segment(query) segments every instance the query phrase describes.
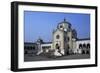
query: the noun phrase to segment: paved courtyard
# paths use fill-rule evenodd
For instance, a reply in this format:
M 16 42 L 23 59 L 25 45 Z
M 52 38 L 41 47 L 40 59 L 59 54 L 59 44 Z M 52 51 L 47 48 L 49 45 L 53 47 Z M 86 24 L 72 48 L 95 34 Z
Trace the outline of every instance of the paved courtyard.
M 81 54 L 69 55 L 58 57 L 51 58 L 41 55 L 38 56 L 30 54 L 31 55 L 24 55 L 24 60 L 25 62 L 36 61 L 44 61 L 57 60 L 67 60 L 80 59 L 89 59 L 90 57 L 90 55 L 88 54 Z

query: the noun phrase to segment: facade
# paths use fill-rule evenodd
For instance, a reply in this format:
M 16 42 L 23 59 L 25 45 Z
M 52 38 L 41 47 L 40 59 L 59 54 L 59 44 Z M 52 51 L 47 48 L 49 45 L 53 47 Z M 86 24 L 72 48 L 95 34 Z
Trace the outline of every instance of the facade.
M 76 42 L 77 46 L 76 44 L 76 51 L 75 49 L 74 53 L 77 52 L 75 53 L 86 54 L 90 54 L 90 39 L 88 38 L 84 39 L 78 39 Z
M 58 23 L 57 27 L 54 31 L 53 29 L 52 35 L 53 39 L 52 37 L 52 42 L 42 42 L 44 41 L 40 38 L 34 43 L 36 44 L 35 47 L 37 51 L 37 54 L 35 55 L 39 55 L 43 53 L 48 53 L 55 56 L 60 56 L 72 54 L 89 54 L 90 52 L 90 39 L 83 39 L 85 38 L 81 39 L 78 39 L 77 37 L 77 33 L 75 29 L 72 29 L 71 25 L 72 27 L 72 25 L 64 19 L 62 22 Z
M 27 54 L 30 55 L 35 54 L 33 55 L 37 54 L 38 50 L 38 45 L 35 43 L 30 43 L 26 42 L 28 43 L 24 43 L 24 54 L 27 55 Z
M 69 53 L 69 49 L 73 50 L 71 49 L 76 48 L 76 44 L 77 34 L 74 28 L 73 30 L 71 27 L 71 24 L 64 19 L 64 21 L 60 23 L 58 23 L 57 29 L 53 31 L 53 44 L 52 42 L 53 48 L 57 51 L 59 51 L 56 53 L 60 53 L 62 55 L 68 54 Z

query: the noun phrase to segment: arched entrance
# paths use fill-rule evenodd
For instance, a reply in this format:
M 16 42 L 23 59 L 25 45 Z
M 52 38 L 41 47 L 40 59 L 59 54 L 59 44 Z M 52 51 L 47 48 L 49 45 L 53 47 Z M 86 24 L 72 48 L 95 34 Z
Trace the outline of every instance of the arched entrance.
M 55 46 L 59 54 L 60 53 L 62 56 L 63 54 L 61 52 L 60 45 L 57 43 Z
M 56 45 L 56 49 L 58 49 L 59 51 L 60 47 L 58 43 Z

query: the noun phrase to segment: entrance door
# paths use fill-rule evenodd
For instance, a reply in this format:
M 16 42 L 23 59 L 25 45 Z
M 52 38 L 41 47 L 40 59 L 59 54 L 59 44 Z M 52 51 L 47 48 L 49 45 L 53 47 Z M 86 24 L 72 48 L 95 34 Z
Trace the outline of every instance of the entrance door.
M 58 43 L 56 45 L 56 49 L 57 49 L 60 54 L 61 52 L 60 47 Z
M 59 43 L 56 44 L 56 49 L 58 49 L 59 51 L 60 47 L 58 44 Z

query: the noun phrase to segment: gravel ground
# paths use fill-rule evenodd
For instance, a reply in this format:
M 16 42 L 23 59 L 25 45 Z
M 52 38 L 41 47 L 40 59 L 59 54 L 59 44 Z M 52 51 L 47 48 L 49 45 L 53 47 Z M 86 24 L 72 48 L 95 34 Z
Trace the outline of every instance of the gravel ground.
M 67 60 L 80 59 L 89 59 L 90 57 L 90 55 L 88 54 L 77 54 L 73 55 L 70 55 L 58 57 L 50 58 L 47 57 L 42 55 L 43 56 L 39 55 L 40 56 L 32 55 L 24 55 L 24 60 L 25 62 L 36 61 L 45 61 L 58 60 Z

